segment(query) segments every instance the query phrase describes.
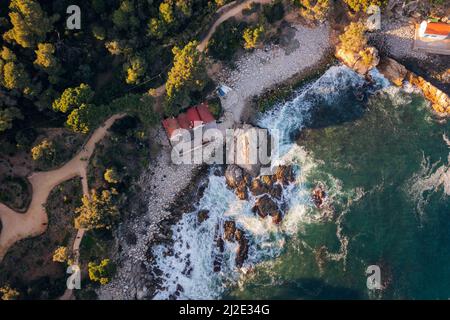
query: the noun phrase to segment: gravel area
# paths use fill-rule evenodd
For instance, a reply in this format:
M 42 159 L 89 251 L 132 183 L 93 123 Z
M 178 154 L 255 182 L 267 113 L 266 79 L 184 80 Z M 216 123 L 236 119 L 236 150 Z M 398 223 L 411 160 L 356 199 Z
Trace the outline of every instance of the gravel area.
M 408 19 L 382 19 L 382 29 L 369 35 L 370 40 L 373 41 L 378 49 L 395 59 L 400 59 L 412 58 L 424 60 L 428 59 L 428 54 L 417 50 L 413 50 L 414 37 L 415 33 L 415 27 L 414 23 L 408 21 Z
M 233 70 L 226 68 L 218 75 L 217 80 L 220 83 L 224 83 L 233 89 L 222 102 L 225 111 L 233 113 L 235 123 L 239 123 L 247 101 L 253 96 L 262 94 L 264 91 L 277 84 L 285 81 L 297 74 L 316 66 L 319 62 L 330 49 L 329 37 L 330 27 L 325 24 L 315 28 L 309 28 L 301 26 L 297 26 L 293 27 L 292 39 L 287 40 L 287 45 L 282 47 L 275 45 L 256 50 L 244 56 L 235 63 L 237 67 Z
M 159 223 L 171 215 L 167 209 L 177 196 L 193 179 L 195 165 L 176 165 L 172 163 L 170 156 L 171 149 L 162 129 L 158 131 L 157 138 L 163 146 L 156 160 L 141 177 L 140 184 L 143 188 L 143 201 L 148 204 L 147 213 L 139 215 L 120 226 L 117 242 L 121 245 L 121 252 L 118 256 L 118 266 L 116 275 L 110 283 L 101 287 L 98 291 L 99 299 L 140 299 L 145 297 L 147 287 L 152 285 L 152 276 L 147 273 L 146 262 L 146 253 L 150 243 L 159 232 Z

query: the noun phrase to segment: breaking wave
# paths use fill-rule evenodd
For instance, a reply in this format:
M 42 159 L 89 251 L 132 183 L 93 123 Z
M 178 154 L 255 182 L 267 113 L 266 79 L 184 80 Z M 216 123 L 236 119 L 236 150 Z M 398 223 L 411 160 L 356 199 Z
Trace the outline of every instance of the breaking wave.
M 218 299 L 225 293 L 228 287 L 238 285 L 247 272 L 250 277 L 252 268 L 259 263 L 268 263 L 280 254 L 289 238 L 297 236 L 300 225 L 311 223 L 318 223 L 324 217 L 313 209 L 308 182 L 309 174 L 316 166 L 312 157 L 308 156 L 304 150 L 295 143 L 296 136 L 308 124 L 312 107 L 323 104 L 333 104 L 350 91 L 360 90 L 366 80 L 345 66 L 333 66 L 317 80 L 300 88 L 292 100 L 278 105 L 259 119 L 258 126 L 280 133 L 279 156 L 284 161 L 295 165 L 296 181 L 283 189 L 283 198 L 288 205 L 281 225 L 272 224 L 270 216 L 263 219 L 251 212 L 256 199 L 251 195 L 247 201 L 240 201 L 233 192 L 227 188 L 224 177 L 220 177 L 211 172 L 207 188 L 195 211 L 184 214 L 181 220 L 173 227 L 173 245 L 158 245 L 153 250 L 157 268 L 161 271 L 159 277 L 161 283 L 154 299 Z M 214 272 L 213 265 L 219 253 L 216 242 L 217 235 L 223 233 L 223 222 L 230 219 L 249 236 L 249 247 L 248 258 L 240 270 L 235 267 L 237 244 L 224 241 L 224 250 L 220 258 L 222 262 L 220 272 Z M 328 253 L 328 258 L 334 260 L 345 260 L 348 241 L 340 226 L 343 218 L 343 213 L 337 220 L 337 236 L 342 244 L 338 253 Z M 339 198 L 342 191 L 341 182 L 330 176 L 325 183 L 330 197 Z M 375 81 L 374 87 L 381 88 L 387 86 L 386 80 L 374 70 L 372 77 Z M 353 194 L 345 198 L 357 201 L 364 194 L 363 190 L 354 190 Z M 198 212 L 204 209 L 209 211 L 209 218 L 199 223 Z

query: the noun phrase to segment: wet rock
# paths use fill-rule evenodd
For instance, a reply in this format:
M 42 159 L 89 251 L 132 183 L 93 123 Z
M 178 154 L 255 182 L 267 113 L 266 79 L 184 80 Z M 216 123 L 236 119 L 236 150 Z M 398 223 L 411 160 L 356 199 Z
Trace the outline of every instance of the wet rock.
M 369 71 L 378 65 L 380 59 L 379 58 L 378 50 L 374 47 L 369 46 L 364 49 L 364 51 L 367 56 L 371 56 L 371 60 L 369 64 L 363 61 L 364 60 L 358 52 L 350 51 L 352 50 L 347 50 L 337 45 L 337 49 L 335 55 L 339 59 L 346 65 L 362 75 L 366 75 Z
M 231 242 L 234 242 L 235 239 L 236 225 L 234 221 L 229 220 L 224 222 L 224 239 Z
M 402 86 L 404 80 L 407 74 L 408 70 L 402 65 L 393 59 L 386 57 L 387 58 L 383 58 L 377 68 L 387 79 L 393 83 L 398 86 Z
M 201 223 L 208 219 L 209 217 L 209 210 L 200 210 L 197 214 L 198 222 Z
M 276 180 L 283 185 L 287 185 L 295 181 L 295 178 L 292 166 L 282 165 L 284 166 L 278 166 L 275 173 Z
M 275 185 L 274 183 L 271 189 L 270 188 L 269 194 L 274 198 L 278 200 L 281 200 L 282 196 L 283 189 L 281 185 L 277 183 Z
M 243 169 L 242 169 L 236 165 L 233 164 L 228 166 L 227 167 L 225 171 L 225 176 L 226 182 L 229 187 L 233 189 L 237 188 L 244 180 L 244 174 Z
M 257 179 L 253 179 L 253 180 L 251 183 L 250 191 L 254 196 L 258 196 L 269 192 L 270 191 L 269 187 L 260 180 L 261 179 L 255 178 Z
M 225 172 L 225 176 L 226 182 L 228 187 L 235 190 L 235 193 L 240 200 L 247 200 L 248 198 L 247 185 L 249 185 L 251 178 L 248 174 L 244 172 L 242 168 L 241 168 L 236 165 L 229 165 Z
M 248 248 L 249 250 L 248 240 L 245 235 L 243 231 L 239 229 L 237 229 L 235 233 L 235 237 L 237 242 L 238 242 L 238 248 L 235 260 L 236 266 L 236 267 L 240 268 L 248 257 Z
M 322 187 L 318 186 L 313 190 L 312 197 L 313 201 L 317 208 L 321 208 L 323 204 L 326 197 L 326 194 Z
M 272 215 L 272 221 L 274 224 L 278 224 L 281 223 L 282 219 L 282 216 L 280 211 L 278 211 Z
M 235 193 L 237 197 L 241 200 L 247 200 L 248 198 L 247 186 L 246 185 L 244 181 L 242 181 L 239 186 L 235 189 Z
M 277 217 L 281 216 L 281 214 L 277 204 L 274 200 L 272 200 L 270 196 L 266 195 L 262 196 L 263 197 L 258 198 L 252 210 L 256 213 L 261 217 L 264 218 L 268 215 L 272 217 Z

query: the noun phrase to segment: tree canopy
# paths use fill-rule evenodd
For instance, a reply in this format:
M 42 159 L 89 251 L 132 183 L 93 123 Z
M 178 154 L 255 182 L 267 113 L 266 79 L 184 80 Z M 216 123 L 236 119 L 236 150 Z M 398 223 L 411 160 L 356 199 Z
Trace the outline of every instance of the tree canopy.
M 114 272 L 115 267 L 113 263 L 108 259 L 104 259 L 98 264 L 97 264 L 93 262 L 89 262 L 88 267 L 88 271 L 90 280 L 94 282 L 98 282 L 103 285 L 109 283 L 110 279 L 110 278 Z
M 43 10 L 38 2 L 33 0 L 11 0 L 9 7 L 10 11 L 9 16 L 13 28 L 6 32 L 3 36 L 4 39 L 9 42 L 15 42 L 25 48 L 33 48 L 40 42 L 44 41 L 47 33 L 51 31 L 52 27 L 51 21 Z
M 119 216 L 119 212 L 117 207 L 114 202 L 112 193 L 108 190 L 104 190 L 98 194 L 94 189 L 89 196 L 84 195 L 82 199 L 82 206 L 76 209 L 76 212 L 79 216 L 75 220 L 75 227 L 78 229 L 110 229 Z
M 79 108 L 83 105 L 85 105 L 90 102 L 93 97 L 94 93 L 89 85 L 83 83 L 76 87 L 72 88 L 68 88 L 63 92 L 61 96 L 53 102 L 52 106 L 54 110 L 59 111 L 65 113 L 74 109 Z

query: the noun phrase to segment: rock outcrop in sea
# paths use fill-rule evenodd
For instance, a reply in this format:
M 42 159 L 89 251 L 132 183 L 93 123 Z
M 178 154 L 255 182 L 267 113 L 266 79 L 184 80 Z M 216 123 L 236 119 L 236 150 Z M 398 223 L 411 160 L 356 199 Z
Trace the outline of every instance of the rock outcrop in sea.
M 377 69 L 391 82 L 398 86 L 402 86 L 405 80 L 407 81 L 421 90 L 426 99 L 428 99 L 432 104 L 433 109 L 438 113 L 450 115 L 450 99 L 448 95 L 420 76 L 410 71 L 404 66 L 393 59 L 387 57 L 382 59 Z
M 278 166 L 273 175 L 268 175 L 253 177 L 242 169 L 236 165 L 230 165 L 226 168 L 225 175 L 226 182 L 228 187 L 234 190 L 239 199 L 244 200 L 248 199 L 250 192 L 252 196 L 257 198 L 252 211 L 260 217 L 265 218 L 269 215 L 272 219 L 273 223 L 278 224 L 282 221 L 284 204 L 282 198 L 283 188 L 294 181 L 295 177 L 291 166 Z
M 347 50 L 337 45 L 335 56 L 340 60 L 346 65 L 362 75 L 366 75 L 369 71 L 377 66 L 379 62 L 379 57 L 377 48 L 371 46 L 366 48 L 365 53 L 370 56 L 371 56 L 371 60 L 369 64 L 365 62 L 362 57 L 359 53 L 353 51 Z

